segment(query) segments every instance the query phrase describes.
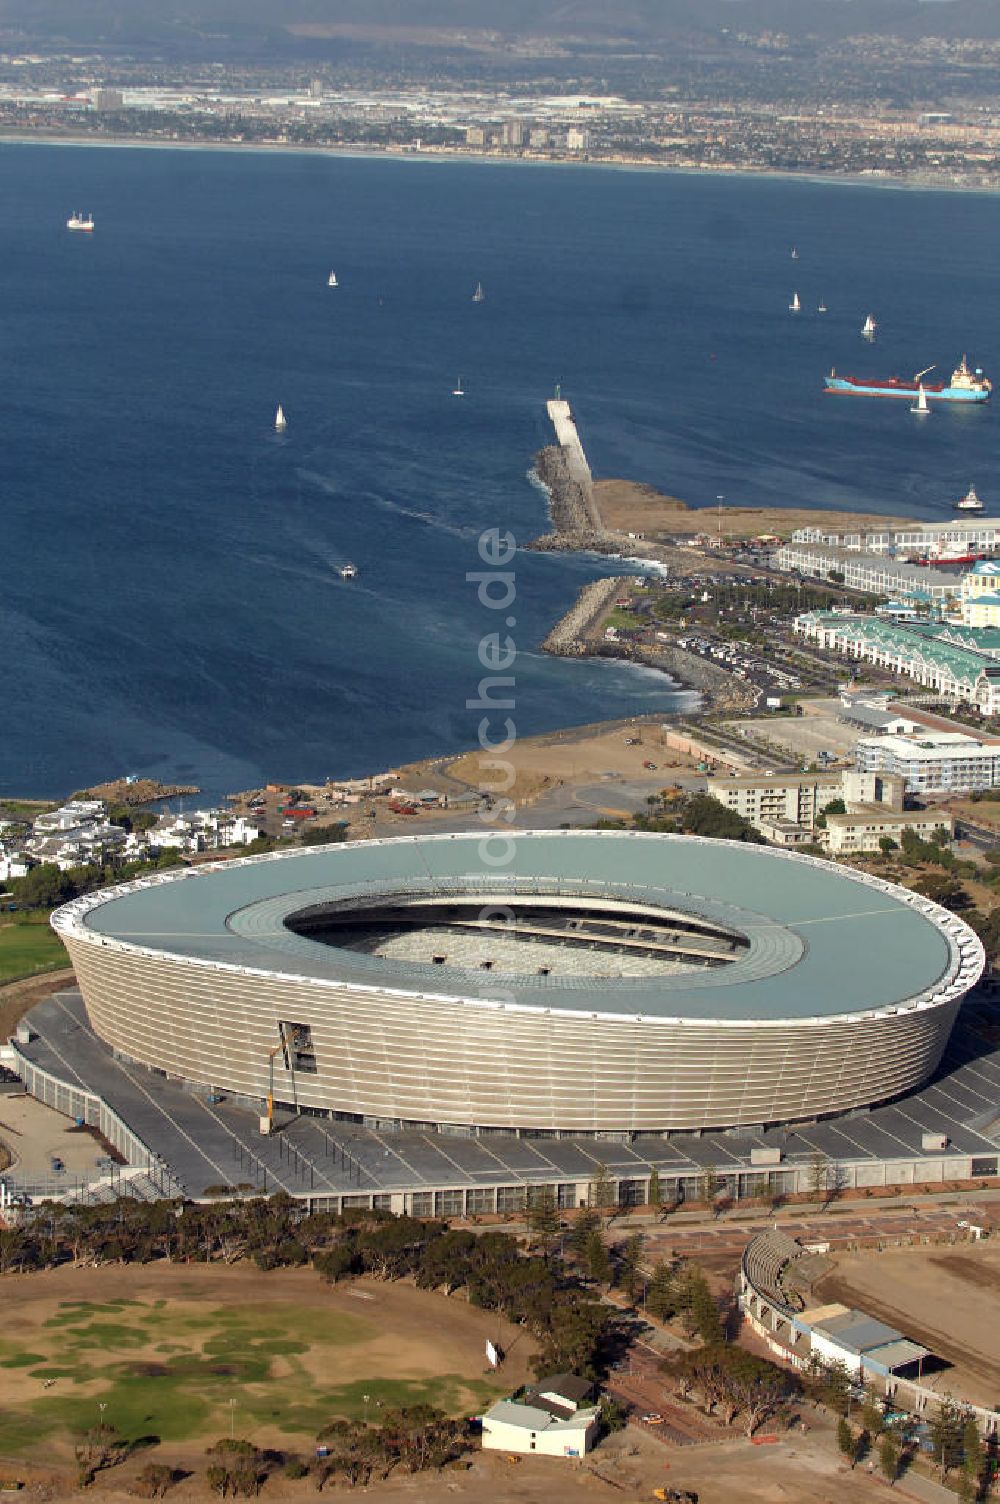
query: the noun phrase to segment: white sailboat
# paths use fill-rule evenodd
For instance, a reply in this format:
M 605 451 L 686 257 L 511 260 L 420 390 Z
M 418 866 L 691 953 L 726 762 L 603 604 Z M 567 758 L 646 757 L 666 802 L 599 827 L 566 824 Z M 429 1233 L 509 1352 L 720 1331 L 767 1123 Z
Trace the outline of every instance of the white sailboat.
M 924 416 L 930 414 L 931 410 L 928 404 L 927 399 L 926 392 L 921 382 L 918 386 L 918 393 L 916 403 L 911 405 L 910 412 L 914 414 Z
M 794 245 L 791 249 L 791 260 L 799 260 L 799 251 Z
M 870 340 L 874 340 L 877 329 L 877 322 L 870 312 L 866 318 L 861 332 L 863 337 Z
M 327 286 L 331 288 L 335 288 L 339 286 L 338 281 L 335 271 L 331 270 L 328 277 Z
M 287 421 L 283 411 L 283 406 L 279 403 L 277 407 L 274 423 L 276 431 L 281 432 L 287 428 Z
M 826 306 L 825 301 L 821 301 L 817 308 L 817 312 L 822 314 L 828 311 L 827 304 Z
M 465 395 L 462 383 L 461 376 L 459 376 L 456 385 L 451 394 L 456 397 L 462 397 Z
M 481 283 L 478 281 L 472 298 L 473 303 L 480 303 L 485 301 L 485 293 Z
M 796 312 L 801 311 L 801 304 L 799 296 L 796 290 L 793 294 L 792 302 L 789 305 L 789 311 Z

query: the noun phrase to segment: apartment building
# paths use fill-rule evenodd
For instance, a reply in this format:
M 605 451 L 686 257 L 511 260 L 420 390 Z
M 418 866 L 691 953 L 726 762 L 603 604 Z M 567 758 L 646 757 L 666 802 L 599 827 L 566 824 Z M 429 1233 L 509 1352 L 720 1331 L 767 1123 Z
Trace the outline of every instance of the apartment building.
M 919 794 L 956 793 L 991 788 L 1000 784 L 1000 743 L 985 743 L 974 737 L 962 734 L 922 730 L 917 736 L 893 735 L 860 739 L 854 748 L 857 771 L 891 776 L 903 780 L 906 792 Z

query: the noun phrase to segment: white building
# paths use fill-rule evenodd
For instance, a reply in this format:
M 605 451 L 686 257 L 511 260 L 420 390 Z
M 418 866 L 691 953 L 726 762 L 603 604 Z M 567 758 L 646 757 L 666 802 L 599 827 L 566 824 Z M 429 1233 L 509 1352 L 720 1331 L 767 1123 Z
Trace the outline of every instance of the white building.
M 52 811 L 38 815 L 33 822 L 32 829 L 36 835 L 69 830 L 105 821 L 107 816 L 107 806 L 102 800 L 72 800 Z
M 905 832 L 910 830 L 922 840 L 929 840 L 943 827 L 951 840 L 955 824 L 951 817 L 942 815 L 940 811 L 896 811 L 884 808 L 870 806 L 852 812 L 827 815 L 823 844 L 830 855 L 841 856 L 879 851 L 881 840 L 888 838 L 900 846 Z
M 102 864 L 125 849 L 127 838 L 126 830 L 108 821 L 106 804 L 99 800 L 71 800 L 56 810 L 37 816 L 32 825 L 32 833 L 24 843 L 24 850 L 34 862 L 53 863 L 65 871 L 77 865 Z
M 901 810 L 903 787 L 900 780 L 879 776 L 879 770 L 862 771 L 837 769 L 803 774 L 776 773 L 714 780 L 705 788 L 712 796 L 755 826 L 770 840 L 782 845 L 801 844 L 809 839 L 818 817 L 827 805 L 836 800 L 843 800 L 847 805 L 884 806 L 889 810 Z
M 956 519 L 951 521 L 910 525 L 902 528 L 836 533 L 813 527 L 797 529 L 791 534 L 791 543 L 822 544 L 870 554 L 893 555 L 897 553 L 910 554 L 922 557 L 946 559 L 958 553 L 1000 549 L 1000 522 L 990 519 Z
M 913 598 L 942 604 L 957 599 L 960 593 L 961 576 L 939 569 L 902 563 L 875 553 L 857 552 L 838 545 L 798 543 L 783 543 L 772 558 L 779 569 L 828 582 L 832 580 L 859 591 L 904 599 Z
M 482 1444 L 483 1448 L 553 1456 L 580 1457 L 590 1450 L 596 1439 L 600 1416 L 599 1407 L 586 1404 L 592 1394 L 592 1385 L 574 1374 L 560 1374 L 541 1379 L 526 1391 L 521 1400 L 500 1400 L 482 1416 Z
M 170 849 L 194 853 L 250 844 L 260 836 L 259 827 L 243 816 L 234 816 L 225 811 L 211 809 L 162 815 L 154 826 L 146 832 L 142 843 L 156 850 Z
M 1000 743 L 985 743 L 974 737 L 964 734 L 922 730 L 917 736 L 892 735 L 860 739 L 854 748 L 858 771 L 893 775 L 903 780 L 907 792 L 926 794 L 960 792 L 990 788 L 1000 785 Z
M 980 560 L 962 579 L 961 608 L 963 625 L 975 628 L 1000 628 L 1000 562 Z

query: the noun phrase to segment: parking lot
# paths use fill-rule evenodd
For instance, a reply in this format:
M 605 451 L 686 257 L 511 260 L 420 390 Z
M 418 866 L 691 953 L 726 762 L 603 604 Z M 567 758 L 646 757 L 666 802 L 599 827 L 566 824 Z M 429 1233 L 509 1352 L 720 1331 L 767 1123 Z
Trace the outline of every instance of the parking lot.
M 801 701 L 802 716 L 762 716 L 729 722 L 726 727 L 736 735 L 759 744 L 766 740 L 780 747 L 796 762 L 810 763 L 818 761 L 820 752 L 833 753 L 837 758 L 853 762 L 855 744 L 863 733 L 861 728 L 849 725 L 839 719 L 840 703 L 836 698 Z

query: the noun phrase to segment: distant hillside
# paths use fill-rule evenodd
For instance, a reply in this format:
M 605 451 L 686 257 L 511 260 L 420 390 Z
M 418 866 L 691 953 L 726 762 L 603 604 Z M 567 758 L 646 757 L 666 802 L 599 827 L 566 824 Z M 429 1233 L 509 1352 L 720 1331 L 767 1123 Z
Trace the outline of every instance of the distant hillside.
M 184 37 L 271 35 L 304 26 L 313 32 L 345 26 L 375 34 L 398 31 L 412 43 L 422 31 L 439 47 L 445 33 L 494 32 L 508 36 L 625 37 L 656 42 L 716 34 L 726 27 L 734 31 L 782 31 L 794 38 L 884 34 L 916 39 L 924 35 L 989 39 L 1000 38 L 1000 0 L 779 0 L 620 0 L 613 8 L 603 0 L 288 0 L 278 9 L 271 0 L 0 0 L 0 29 L 30 37 L 125 42 Z

